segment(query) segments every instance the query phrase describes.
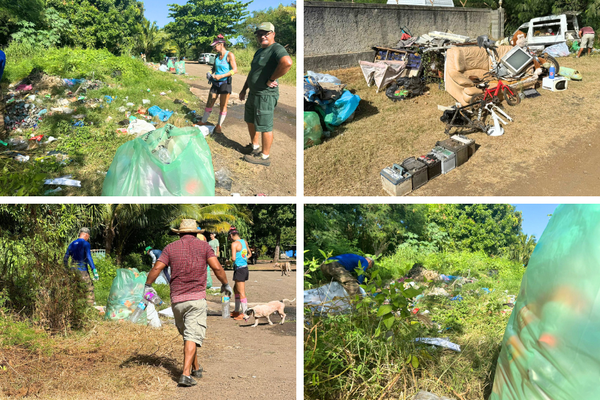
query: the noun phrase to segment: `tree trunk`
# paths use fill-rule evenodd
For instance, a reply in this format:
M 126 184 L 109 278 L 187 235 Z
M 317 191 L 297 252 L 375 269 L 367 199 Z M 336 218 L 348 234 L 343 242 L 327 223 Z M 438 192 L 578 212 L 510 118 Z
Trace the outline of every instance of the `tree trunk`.
M 274 259 L 273 262 L 275 263 L 279 262 L 280 252 L 280 240 L 281 234 L 279 231 L 277 234 L 277 239 L 275 249 Z

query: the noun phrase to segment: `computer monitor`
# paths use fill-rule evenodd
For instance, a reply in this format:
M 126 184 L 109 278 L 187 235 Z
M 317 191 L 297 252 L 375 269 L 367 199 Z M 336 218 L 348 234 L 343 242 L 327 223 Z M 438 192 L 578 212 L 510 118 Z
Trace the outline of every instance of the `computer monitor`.
M 510 71 L 512 75 L 518 75 L 528 66 L 531 61 L 533 57 L 521 48 L 518 46 L 516 46 L 508 52 L 501 60 L 501 63 Z

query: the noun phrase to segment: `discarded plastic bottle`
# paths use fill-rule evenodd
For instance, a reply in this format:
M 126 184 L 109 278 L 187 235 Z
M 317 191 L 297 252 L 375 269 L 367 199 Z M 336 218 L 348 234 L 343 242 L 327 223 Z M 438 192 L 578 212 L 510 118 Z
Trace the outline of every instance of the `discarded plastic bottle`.
M 162 299 L 158 296 L 158 294 L 151 292 L 147 292 L 144 296 L 144 300 L 145 298 L 148 302 L 152 303 L 156 306 L 160 306 L 164 303 Z
M 148 303 L 147 299 L 142 299 L 138 305 L 136 309 L 132 314 L 130 318 L 131 323 L 136 323 L 146 308 Z
M 225 294 L 223 294 L 222 299 L 222 318 L 229 318 L 230 316 L 230 297 Z
M 171 163 L 171 159 L 169 155 L 168 150 L 163 146 L 162 145 L 158 151 L 158 156 L 159 160 L 165 164 L 169 164 Z
M 549 69 L 549 79 L 554 79 L 555 77 L 556 70 L 554 65 L 551 65 Z

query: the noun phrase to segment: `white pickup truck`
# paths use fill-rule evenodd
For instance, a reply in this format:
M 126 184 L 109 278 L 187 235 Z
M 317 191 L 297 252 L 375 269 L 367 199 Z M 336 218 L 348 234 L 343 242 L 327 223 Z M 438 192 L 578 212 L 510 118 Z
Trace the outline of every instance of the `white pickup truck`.
M 565 14 L 534 18 L 520 26 L 513 34 L 514 35 L 519 30 L 526 33 L 527 37 L 528 47 L 535 50 L 542 50 L 546 47 L 571 40 L 572 41 L 580 41 L 579 32 L 579 26 L 577 18 L 578 12 L 567 12 Z

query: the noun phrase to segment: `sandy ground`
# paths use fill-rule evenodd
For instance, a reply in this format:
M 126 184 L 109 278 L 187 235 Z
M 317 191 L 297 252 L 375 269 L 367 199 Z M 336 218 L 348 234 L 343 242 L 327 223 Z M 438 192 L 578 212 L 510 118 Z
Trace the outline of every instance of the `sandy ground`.
M 570 81 L 566 92 L 552 92 L 539 88 L 540 97 L 524 100 L 516 107 L 502 106 L 515 121 L 505 126 L 505 135 L 498 137 L 490 137 L 480 131 L 467 135 L 476 141 L 479 149 L 469 161 L 446 175 L 439 176 L 409 195 L 414 196 L 579 196 L 600 195 L 600 173 L 597 166 L 598 152 L 600 148 L 599 121 L 595 116 L 600 112 L 600 75 L 597 68 L 599 56 L 577 58 L 558 58 L 560 65 L 579 70 L 583 76 L 583 82 Z M 430 94 L 407 101 L 394 103 L 388 100 L 384 93 L 375 94 L 375 88 L 367 88 L 359 67 L 327 72 L 337 76 L 362 98 L 354 121 L 339 128 L 334 136 L 323 144 L 305 150 L 305 194 L 316 196 L 330 195 L 337 196 L 388 196 L 381 186 L 380 171 L 385 167 L 400 162 L 408 157 L 426 154 L 438 141 L 446 138 L 437 105 L 453 105 L 454 99 L 435 84 L 429 85 Z
M 296 134 L 295 95 L 296 87 L 280 84 L 280 97 L 275 111 L 274 132 L 274 140 L 271 151 L 271 165 L 268 167 L 253 165 L 242 160 L 243 154 L 239 151 L 251 141 L 244 120 L 244 103 L 239 101 L 239 93 L 247 77 L 237 73 L 233 78 L 233 92 L 229 100 L 227 117 L 223 127 L 224 135 L 220 137 L 212 135 L 209 138 L 209 144 L 213 153 L 213 163 L 215 172 L 224 169 L 228 171 L 233 182 L 230 191 L 217 183 L 216 194 L 227 196 L 231 193 L 239 193 L 243 196 L 251 196 L 261 194 L 269 196 L 293 196 L 296 192 Z M 199 102 L 197 106 L 199 113 L 203 112 L 210 87 L 206 79 L 206 73 L 210 71 L 210 66 L 198 63 L 194 61 L 188 61 L 185 66 L 189 79 L 185 80 L 191 87 L 191 92 L 199 98 Z M 215 124 L 218 117 L 218 100 L 208 122 Z
M 211 296 L 209 300 L 209 311 L 207 337 L 205 344 L 199 351 L 199 361 L 205 371 L 204 375 L 197 386 L 190 388 L 177 388 L 175 399 L 215 398 L 222 399 L 295 399 L 296 387 L 295 373 L 296 369 L 296 303 L 286 303 L 286 319 L 284 325 L 279 325 L 279 316 L 272 317 L 272 327 L 263 319 L 256 328 L 251 328 L 254 322 L 252 318 L 245 323 L 221 318 L 221 305 L 218 297 Z M 290 277 L 282 276 L 279 271 L 252 271 L 246 288 L 249 305 L 276 300 L 295 299 L 296 270 Z M 233 271 L 227 271 L 227 277 L 231 281 Z M 213 274 L 213 282 L 218 282 Z M 179 379 L 178 373 L 173 379 Z

